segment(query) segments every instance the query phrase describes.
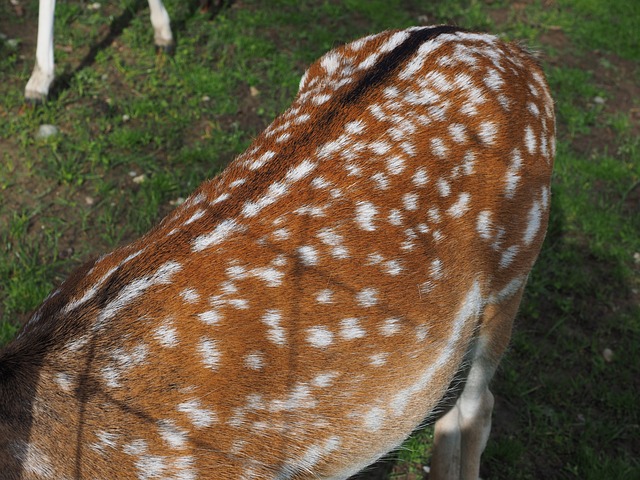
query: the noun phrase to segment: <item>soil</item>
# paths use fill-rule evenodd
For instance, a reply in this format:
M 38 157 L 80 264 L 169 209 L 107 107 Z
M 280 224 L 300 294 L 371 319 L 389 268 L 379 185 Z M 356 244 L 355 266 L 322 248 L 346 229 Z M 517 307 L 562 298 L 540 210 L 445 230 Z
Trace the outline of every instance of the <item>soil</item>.
M 557 54 L 543 58 L 550 66 L 568 66 L 592 73 L 596 85 L 605 92 L 605 101 L 602 107 L 604 114 L 627 114 L 631 120 L 631 135 L 640 136 L 640 108 L 636 100 L 640 98 L 640 86 L 634 79 L 638 78 L 636 65 L 612 53 L 593 51 L 586 55 L 577 55 L 561 29 L 552 29 L 542 34 L 538 42 Z M 9 208 L 16 211 L 37 205 L 46 205 L 47 215 L 61 218 L 63 224 L 75 224 L 65 219 L 78 214 L 56 201 L 63 187 L 55 184 L 42 184 L 42 177 L 35 179 L 27 177 L 25 167 L 19 162 L 15 162 L 15 170 L 11 196 L 5 195 L 4 200 Z M 572 148 L 587 158 L 595 152 L 615 152 L 618 147 L 617 133 L 609 126 L 601 125 L 592 129 L 591 134 L 575 137 Z M 395 464 L 388 458 L 372 467 L 364 474 L 354 477 L 353 480 L 377 480 L 390 477 L 399 480 L 412 480 L 426 477 L 420 465 Z M 36 22 L 18 23 L 9 18 L 0 18 L 0 31 L 10 38 L 21 39 L 20 50 L 24 64 L 30 65 L 35 50 Z M 255 113 L 260 101 L 247 89 L 238 89 L 237 94 L 241 108 L 238 114 L 221 119 L 222 124 L 238 124 L 250 131 L 264 126 L 264 121 Z M 59 257 L 69 256 L 80 245 L 103 245 L 103 240 L 94 232 L 80 232 L 72 229 L 63 233 L 59 241 Z M 513 431 L 515 414 L 507 401 L 498 397 L 492 435 L 499 436 Z M 509 9 L 492 10 L 492 15 L 497 28 L 525 3 L 514 3 Z M 6 159 L 19 159 L 14 140 L 0 138 L 0 150 Z M 640 204 L 640 187 L 636 185 L 623 200 L 628 209 L 638 208 Z M 86 193 L 79 187 L 74 193 L 81 205 Z M 640 296 L 636 290 L 625 302 L 640 302 Z M 0 121 L 12 114 L 0 105 Z M 563 125 L 558 125 L 558 136 L 566 136 Z M 30 228 L 38 229 L 39 225 L 37 220 Z M 547 478 L 541 466 L 540 478 Z M 237 1 L 233 8 L 239 8 L 241 3 Z M 547 316 L 544 311 L 540 313 L 542 319 Z M 600 265 L 594 265 L 595 271 L 600 269 Z M 24 315 L 18 320 L 25 320 L 28 315 Z M 96 105 L 98 112 L 101 106 Z

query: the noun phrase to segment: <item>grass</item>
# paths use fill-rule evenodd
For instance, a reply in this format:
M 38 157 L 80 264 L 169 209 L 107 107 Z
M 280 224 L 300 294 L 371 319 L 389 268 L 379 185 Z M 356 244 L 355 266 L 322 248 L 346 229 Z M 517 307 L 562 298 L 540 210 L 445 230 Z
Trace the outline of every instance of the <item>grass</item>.
M 11 340 L 19 324 L 70 271 L 84 260 L 143 234 L 203 180 L 216 174 L 291 101 L 304 67 L 331 47 L 371 32 L 419 23 L 453 22 L 465 27 L 502 32 L 506 38 L 524 40 L 541 53 L 555 99 L 558 119 L 558 152 L 553 183 L 552 216 L 545 246 L 530 279 L 511 347 L 498 373 L 493 388 L 498 400 L 493 433 L 483 459 L 483 479 L 640 479 L 640 417 L 637 399 L 640 393 L 640 186 L 640 102 L 640 49 L 636 46 L 640 20 L 639 3 L 590 0 L 529 1 L 525 2 L 463 0 L 422 2 L 348 0 L 344 2 L 244 1 L 210 19 L 194 11 L 189 2 L 166 1 L 180 40 L 175 57 L 154 54 L 147 12 L 138 2 L 113 2 L 91 12 L 78 0 L 58 4 L 56 24 L 58 75 L 69 82 L 53 99 L 37 109 L 24 107 L 21 94 L 33 64 L 37 1 L 25 2 L 26 16 L 16 17 L 8 2 L 0 4 L 0 31 L 8 36 L 0 42 L 0 283 L 0 344 Z M 429 429 L 419 432 L 401 449 L 389 479 L 417 478 L 428 460 L 432 433 Z M 131 16 L 113 42 L 97 50 L 91 64 L 77 71 L 82 61 L 119 20 Z M 45 141 L 35 138 L 41 124 L 57 125 L 61 134 Z M 619 101 L 626 87 L 630 101 Z

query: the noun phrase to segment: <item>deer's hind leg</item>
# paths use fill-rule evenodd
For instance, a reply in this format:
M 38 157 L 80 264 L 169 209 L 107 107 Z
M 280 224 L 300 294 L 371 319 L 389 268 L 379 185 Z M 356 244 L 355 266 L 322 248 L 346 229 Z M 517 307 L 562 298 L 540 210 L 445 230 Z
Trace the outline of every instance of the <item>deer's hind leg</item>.
M 474 349 L 471 356 L 471 364 L 464 388 L 453 407 L 436 422 L 433 454 L 431 464 L 430 480 L 477 480 L 479 476 L 480 458 L 489 437 L 494 398 L 489 389 L 489 383 L 509 342 L 514 319 L 520 303 L 525 281 L 517 290 L 506 298 L 491 297 L 485 308 Z

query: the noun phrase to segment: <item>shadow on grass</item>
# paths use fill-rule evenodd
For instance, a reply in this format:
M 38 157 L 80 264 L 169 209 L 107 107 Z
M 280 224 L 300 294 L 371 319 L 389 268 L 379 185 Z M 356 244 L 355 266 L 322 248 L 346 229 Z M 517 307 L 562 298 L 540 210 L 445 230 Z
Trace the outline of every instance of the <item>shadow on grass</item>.
M 494 424 L 481 471 L 482 478 L 536 478 L 559 479 L 633 478 L 640 473 L 638 462 L 632 458 L 640 451 L 638 431 L 639 409 L 629 392 L 640 392 L 639 342 L 637 326 L 640 314 L 630 282 L 628 269 L 612 251 L 595 251 L 590 245 L 594 240 L 572 230 L 562 208 L 554 205 L 545 244 L 530 279 L 516 324 L 512 347 L 503 361 L 493 385 L 496 401 Z M 613 352 L 613 359 L 606 358 L 605 349 Z

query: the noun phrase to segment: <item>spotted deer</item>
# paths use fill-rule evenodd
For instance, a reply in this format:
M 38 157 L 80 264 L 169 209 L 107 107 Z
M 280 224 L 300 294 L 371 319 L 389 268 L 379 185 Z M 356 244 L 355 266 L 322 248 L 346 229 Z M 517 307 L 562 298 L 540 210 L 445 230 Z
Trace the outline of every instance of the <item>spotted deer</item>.
M 553 103 L 541 69 L 526 51 L 493 36 L 438 25 L 382 32 L 327 52 L 305 72 L 293 104 L 217 177 L 201 185 L 185 202 L 139 240 L 85 264 L 49 296 L 0 356 L 0 471 L 10 479 L 346 479 L 400 445 L 419 424 L 436 419 L 431 479 L 478 479 L 480 457 L 489 435 L 493 398 L 487 386 L 507 345 L 522 292 L 545 235 L 550 199 L 549 185 L 555 148 Z
M 43 101 L 47 96 L 54 79 L 54 28 L 55 0 L 39 0 L 39 7 L 38 30 L 36 53 L 36 60 L 33 71 L 25 88 L 25 97 L 27 101 L 38 102 Z M 170 24 L 170 18 L 161 0 L 148 0 L 151 21 L 154 31 L 154 38 L 156 46 L 170 52 L 174 46 L 174 40 Z

